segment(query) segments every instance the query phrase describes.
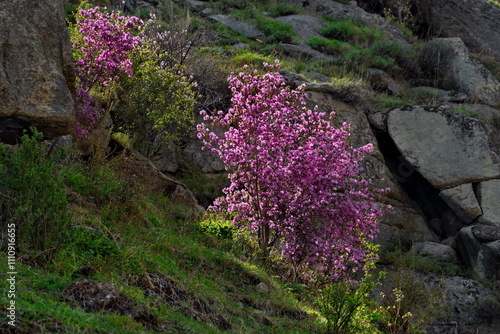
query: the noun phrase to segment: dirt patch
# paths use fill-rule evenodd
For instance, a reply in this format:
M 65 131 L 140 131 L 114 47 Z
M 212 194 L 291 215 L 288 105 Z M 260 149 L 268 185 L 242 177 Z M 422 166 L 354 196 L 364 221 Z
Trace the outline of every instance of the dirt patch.
M 129 280 L 132 284 L 144 289 L 148 294 L 157 296 L 169 305 L 179 307 L 183 312 L 192 316 L 196 319 L 200 321 L 212 324 L 223 330 L 228 330 L 232 328 L 230 321 L 211 306 L 209 302 L 188 291 L 187 289 L 168 277 L 161 275 L 147 273 L 143 275 L 130 275 Z
M 109 284 L 85 279 L 87 280 L 78 281 L 71 284 L 64 290 L 66 302 L 76 303 L 87 312 L 100 312 L 115 313 L 130 317 L 150 329 L 156 328 L 158 324 L 157 320 L 148 308 L 138 305 L 138 303 Z

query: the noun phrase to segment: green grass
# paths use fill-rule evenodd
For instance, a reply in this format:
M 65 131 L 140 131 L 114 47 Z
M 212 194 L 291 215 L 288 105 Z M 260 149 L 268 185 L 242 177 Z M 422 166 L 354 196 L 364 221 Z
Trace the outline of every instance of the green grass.
M 452 110 L 453 112 L 457 113 L 470 117 L 474 118 L 479 119 L 481 118 L 479 114 L 476 112 L 465 107 L 459 106 L 455 106 L 457 107 L 453 107 Z
M 333 19 L 326 17 L 325 19 L 329 22 L 329 26 L 319 31 L 324 36 L 330 39 L 334 39 L 355 44 L 356 45 L 362 45 L 366 46 L 378 40 L 382 40 L 384 36 L 379 29 L 365 26 L 351 19 Z
M 378 110 L 388 110 L 395 107 L 401 106 L 408 105 L 412 104 L 411 101 L 406 100 L 384 94 L 376 94 L 374 97 L 376 104 Z
M 127 173 L 135 173 L 124 157 L 117 157 L 110 161 L 101 160 L 84 163 L 77 159 L 65 160 L 64 164 L 55 166 L 61 174 L 57 181 L 67 196 L 71 213 L 72 227 L 48 232 L 62 237 L 49 260 L 41 261 L 40 252 L 27 252 L 20 248 L 16 263 L 16 290 L 17 324 L 20 330 L 29 331 L 36 327 L 41 333 L 65 332 L 74 333 L 320 333 L 323 326 L 310 310 L 312 306 L 298 301 L 300 296 L 291 293 L 285 282 L 280 280 L 274 271 L 272 262 L 262 262 L 257 255 L 256 247 L 249 236 L 236 231 L 221 216 L 196 216 L 188 205 L 173 201 L 164 195 L 143 190 L 132 182 Z M 116 289 L 105 309 L 84 310 L 71 290 L 89 278 L 97 288 Z M 0 272 L 8 273 L 6 251 L 0 251 Z M 9 305 L 11 298 L 5 293 L 0 293 L 0 305 Z M 256 285 L 263 282 L 270 290 L 266 293 L 258 292 Z M 8 282 L 3 278 L 0 283 L 0 291 L 8 291 Z M 78 290 L 76 295 L 87 296 L 92 290 Z M 83 276 L 84 268 L 93 268 L 88 277 Z M 124 312 L 123 304 L 126 310 L 133 309 L 136 315 Z M 19 228 L 27 222 L 18 219 Z M 0 331 L 6 329 L 1 322 Z M 5 173 L 5 178 L 14 177 Z

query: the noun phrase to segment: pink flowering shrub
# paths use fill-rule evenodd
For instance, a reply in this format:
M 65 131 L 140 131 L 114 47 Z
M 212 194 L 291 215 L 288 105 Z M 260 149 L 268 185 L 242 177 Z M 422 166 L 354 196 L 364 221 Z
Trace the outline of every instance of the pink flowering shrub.
M 124 72 L 130 77 L 132 65 L 127 53 L 138 45 L 139 38 L 132 33 L 144 23 L 136 17 L 126 17 L 111 13 L 101 12 L 99 7 L 86 9 L 80 9 L 76 16 L 76 25 L 71 25 L 73 48 L 76 61 L 75 66 L 75 71 L 77 79 L 77 89 L 75 101 L 75 110 L 77 118 L 77 135 L 81 137 L 87 136 L 88 131 L 104 112 L 97 104 L 91 95 L 93 90 L 100 89 L 118 81 L 119 73 Z
M 363 268 L 366 256 L 369 252 L 367 242 L 377 234 L 376 221 L 382 214 L 374 202 L 374 197 L 369 188 L 369 182 L 360 177 L 361 168 L 359 163 L 365 154 L 372 151 L 372 145 L 367 145 L 354 150 L 348 143 L 350 126 L 345 123 L 338 129 L 332 126 L 331 119 L 335 113 L 328 115 L 306 108 L 304 86 L 293 90 L 286 86 L 283 78 L 278 71 L 280 64 L 273 65 L 263 64 L 272 71 L 265 74 L 242 72 L 228 77 L 232 94 L 232 106 L 227 113 L 220 111 L 214 116 L 202 111 L 206 123 L 198 125 L 198 135 L 204 142 L 205 146 L 218 154 L 229 172 L 230 186 L 224 189 L 225 197 L 216 200 L 213 209 L 225 210 L 234 217 L 233 223 L 242 228 L 248 228 L 257 233 L 261 249 L 267 254 L 273 246 L 280 245 L 282 256 L 296 268 L 301 267 L 334 279 L 338 279 Z M 219 136 L 212 130 L 216 127 L 227 129 L 223 136 Z

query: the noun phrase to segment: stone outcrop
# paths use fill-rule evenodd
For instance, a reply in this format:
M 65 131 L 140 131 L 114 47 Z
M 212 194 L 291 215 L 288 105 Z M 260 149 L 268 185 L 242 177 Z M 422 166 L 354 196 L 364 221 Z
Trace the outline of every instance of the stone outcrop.
M 481 277 L 489 279 L 500 279 L 500 240 L 491 241 L 483 238 L 481 239 L 488 242 L 481 242 L 477 236 L 482 236 L 486 231 L 479 227 L 478 231 L 476 226 L 470 226 L 461 229 L 457 239 L 457 246 L 458 252 L 461 256 L 462 260 L 467 267 L 475 269 L 479 275 Z M 498 231 L 494 234 L 498 236 Z
M 496 178 L 500 178 L 500 134 L 490 125 L 483 123 L 478 120 L 455 113 L 449 110 L 433 107 L 407 106 L 391 110 L 388 117 L 388 130 L 391 137 L 402 154 L 435 188 L 442 189 L 449 188 L 466 183 L 475 182 Z
M 304 9 L 311 14 L 323 17 L 328 16 L 335 19 L 354 19 L 359 22 L 364 26 L 377 27 L 393 41 L 405 49 L 411 48 L 411 44 L 407 42 L 403 32 L 395 25 L 385 20 L 381 15 L 369 13 L 360 7 L 347 4 L 332 0 L 310 0 L 306 1 L 300 0 L 284 0 L 281 2 L 291 4 Z
M 42 0 L 38 1 L 18 0 L 2 1 L 0 5 L 0 141 L 15 143 L 24 130 L 32 126 L 37 127 L 39 131 L 43 132 L 46 138 L 53 138 L 74 132 L 75 121 L 72 96 L 74 82 L 74 74 L 72 66 L 72 58 L 68 30 L 66 26 L 62 0 Z
M 460 37 L 465 43 L 470 48 L 476 52 L 487 52 L 497 57 L 500 57 L 500 23 L 500 9 L 484 0 L 448 0 L 424 1 L 412 0 L 413 5 L 418 9 L 418 13 L 421 17 L 422 23 L 428 27 L 433 35 L 443 37 Z
M 450 207 L 464 223 L 468 224 L 473 222 L 478 216 L 482 215 L 482 211 L 474 192 L 473 187 L 471 183 L 467 183 L 459 186 L 443 190 L 438 194 Z
M 304 39 L 306 41 L 312 37 L 321 37 L 320 30 L 328 26 L 323 20 L 316 16 L 305 14 L 295 14 L 276 18 L 276 20 L 291 26 L 293 31 L 297 37 Z
M 235 18 L 225 15 L 219 14 L 214 15 L 210 15 L 209 18 L 214 21 L 218 22 L 222 24 L 244 36 L 252 39 L 265 36 L 265 34 L 259 29 L 256 26 L 249 23 L 237 20 Z
M 478 192 L 479 202 L 481 206 L 483 213 L 479 219 L 480 223 L 495 225 L 500 227 L 500 179 L 494 179 L 479 183 L 478 188 Z
M 458 37 L 452 38 L 439 38 L 432 40 L 438 43 L 453 50 L 453 54 L 448 65 L 448 73 L 442 73 L 441 75 L 452 79 L 456 84 L 459 91 L 468 95 L 470 99 L 492 106 L 500 106 L 500 83 L 485 67 L 472 57 L 462 40 Z
M 377 199 L 382 206 L 389 205 L 393 208 L 381 219 L 379 227 L 383 233 L 376 241 L 382 244 L 389 244 L 396 241 L 401 237 L 415 240 L 421 239 L 437 241 L 435 234 L 430 230 L 424 218 L 415 209 L 411 201 L 400 186 L 398 181 L 388 168 L 385 159 L 380 150 L 376 149 L 373 153 L 367 156 L 364 161 L 365 176 L 371 179 L 374 186 L 382 189 L 390 188 L 389 192 Z M 378 147 L 378 142 L 371 128 L 366 115 L 367 110 L 361 101 L 353 102 L 355 93 L 350 94 L 346 93 L 342 94 L 330 85 L 326 84 L 314 84 L 306 83 L 305 91 L 308 95 L 308 107 L 319 106 L 318 111 L 328 113 L 332 111 L 337 112 L 334 120 L 336 127 L 345 122 L 352 124 L 350 141 L 355 148 L 371 143 Z M 294 76 L 287 76 L 289 84 L 294 80 Z M 347 99 L 349 103 L 343 101 L 343 97 Z M 295 77 L 297 82 L 300 78 Z M 295 81 L 294 86 L 299 84 Z
M 497 310 L 491 308 L 492 304 L 488 304 L 488 299 L 491 303 L 495 298 L 491 290 L 475 280 L 456 276 L 443 278 L 436 275 L 422 275 L 421 280 L 428 285 L 441 285 L 443 289 L 444 297 L 441 304 L 447 307 L 446 312 L 446 317 L 440 319 L 435 323 L 427 327 L 427 333 L 440 334 L 460 333 L 461 334 L 493 334 L 498 333 L 498 329 L 500 325 L 500 320 L 496 314 Z
M 447 262 L 457 263 L 458 261 L 457 255 L 455 250 L 451 247 L 447 245 L 442 244 L 433 242 L 417 242 L 411 247 L 410 254 L 414 255 L 418 255 L 435 259 L 440 261 Z

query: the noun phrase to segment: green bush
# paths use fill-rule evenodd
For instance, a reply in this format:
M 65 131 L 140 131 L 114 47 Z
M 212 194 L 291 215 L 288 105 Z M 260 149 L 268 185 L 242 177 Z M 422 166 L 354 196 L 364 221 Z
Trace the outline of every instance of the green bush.
M 388 110 L 395 107 L 407 105 L 411 105 L 413 103 L 412 102 L 391 96 L 389 96 L 386 94 L 376 94 L 374 97 L 377 107 L 378 110 Z
M 275 17 L 291 15 L 301 13 L 302 11 L 297 7 L 293 5 L 280 3 L 272 3 L 268 5 L 268 7 L 264 9 L 269 13 L 270 16 Z
M 443 305 L 442 301 L 444 293 L 444 287 L 441 281 L 434 285 L 426 284 L 422 283 L 421 278 L 417 276 L 415 272 L 402 268 L 396 272 L 392 272 L 387 275 L 387 279 L 384 283 L 381 294 L 382 301 L 379 311 L 383 318 L 386 325 L 387 332 L 393 334 L 416 334 L 424 333 L 423 328 L 434 321 L 447 315 L 446 310 L 450 305 Z
M 203 232 L 209 235 L 213 235 L 219 239 L 232 239 L 237 230 L 237 228 L 233 225 L 232 225 L 230 221 L 225 221 L 213 219 L 209 218 L 200 222 L 200 226 Z
M 67 251 L 87 260 L 91 258 L 104 258 L 112 256 L 119 256 L 120 251 L 116 243 L 112 241 L 103 233 L 97 230 L 79 226 L 66 231 L 68 242 L 64 245 Z
M 353 47 L 347 43 L 337 40 L 330 40 L 325 38 L 317 37 L 312 37 L 308 40 L 308 44 L 314 49 L 327 54 L 334 55 L 340 55 L 352 49 Z
M 257 20 L 257 24 L 259 28 L 263 31 L 267 38 L 267 42 L 272 43 L 287 43 L 291 42 L 294 35 L 292 28 L 290 25 L 274 20 L 262 17 Z
M 366 45 L 378 40 L 382 39 L 384 35 L 376 28 L 365 26 L 351 19 L 326 19 L 330 21 L 329 26 L 320 30 L 320 33 L 324 36 L 331 39 L 335 39 L 357 45 Z
M 43 135 L 35 129 L 31 129 L 33 136 L 26 135 L 22 136 L 20 147 L 14 148 L 0 143 L 0 223 L 2 233 L 14 225 L 17 239 L 16 246 L 21 253 L 31 253 L 44 259 L 49 259 L 60 245 L 63 238 L 61 232 L 68 228 L 71 222 L 71 215 L 68 207 L 68 203 L 64 189 L 63 178 L 64 166 L 57 165 L 54 155 L 48 156 L 49 149 L 48 144 L 42 141 Z
M 391 58 L 395 60 L 400 59 L 403 55 L 403 49 L 398 43 L 385 41 L 375 41 L 370 48 L 370 52 L 374 55 L 387 58 Z
M 455 89 L 456 85 L 452 78 L 445 75 L 450 73 L 451 60 L 453 56 L 453 52 L 452 48 L 437 42 L 432 41 L 425 44 L 418 52 L 417 64 L 419 73 L 419 84 L 450 90 Z
M 364 275 L 359 282 L 354 282 L 342 279 L 329 282 L 317 291 L 318 295 L 317 300 L 318 309 L 321 314 L 326 320 L 328 334 L 338 334 L 379 333 L 374 323 L 376 313 L 372 311 L 376 306 L 373 299 L 370 298 L 370 294 L 379 283 L 380 280 L 385 276 L 385 272 L 380 272 L 377 279 L 371 272 L 376 268 L 374 262 L 378 246 L 372 248 L 373 253 L 369 257 L 367 266 L 365 268 Z
M 118 99 L 111 111 L 113 116 L 116 129 L 120 132 L 128 133 L 133 140 L 135 148 L 141 148 L 146 147 L 158 140 L 165 142 L 179 140 L 190 131 L 194 123 L 194 114 L 193 110 L 195 97 L 194 87 L 182 66 L 176 65 L 171 68 L 163 68 L 159 62 L 154 50 L 144 48 L 135 50 L 131 55 L 134 75 L 130 77 L 124 74 L 120 80 Z
M 341 21 L 336 21 L 332 22 L 329 26 L 320 30 L 320 33 L 327 38 L 340 40 L 346 42 L 353 41 L 356 31 L 356 27 L 351 21 L 347 21 L 343 20 Z
M 252 64 L 253 66 L 262 67 L 263 62 L 272 63 L 273 61 L 274 60 L 270 57 L 263 56 L 257 53 L 252 52 L 248 51 L 239 52 L 236 56 L 231 59 L 231 63 L 234 65 L 239 66 L 247 65 L 251 66 Z

